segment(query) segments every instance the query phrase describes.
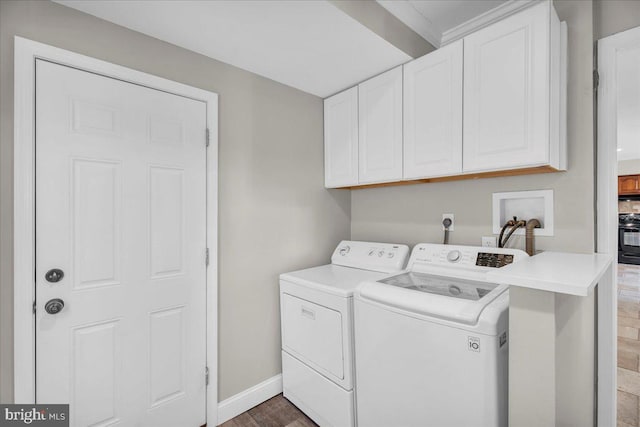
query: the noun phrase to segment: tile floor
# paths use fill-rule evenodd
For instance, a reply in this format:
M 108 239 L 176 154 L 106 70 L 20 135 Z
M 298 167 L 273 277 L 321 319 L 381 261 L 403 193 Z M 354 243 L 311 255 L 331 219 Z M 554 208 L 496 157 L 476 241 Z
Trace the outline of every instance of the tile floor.
M 640 337 L 639 333 L 640 327 L 640 265 L 634 265 L 618 264 L 618 376 L 618 411 L 617 415 L 618 427 L 640 427 L 640 422 Z
M 280 394 L 276 396 L 224 423 L 219 427 L 316 427 L 318 426 L 289 401 Z

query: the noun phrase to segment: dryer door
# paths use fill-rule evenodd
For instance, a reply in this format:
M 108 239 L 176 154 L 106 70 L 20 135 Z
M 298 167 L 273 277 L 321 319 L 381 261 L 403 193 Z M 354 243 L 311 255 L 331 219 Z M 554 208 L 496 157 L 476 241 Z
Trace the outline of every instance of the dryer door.
M 282 332 L 283 348 L 290 353 L 319 371 L 327 373 L 339 380 L 344 379 L 343 346 L 343 321 L 341 312 L 314 303 L 285 293 L 282 296 Z

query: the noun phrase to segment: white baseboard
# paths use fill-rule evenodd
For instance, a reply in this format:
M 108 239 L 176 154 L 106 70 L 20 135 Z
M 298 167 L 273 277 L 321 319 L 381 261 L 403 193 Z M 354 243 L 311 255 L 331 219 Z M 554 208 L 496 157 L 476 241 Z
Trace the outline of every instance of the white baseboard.
M 259 404 L 283 392 L 282 377 L 281 373 L 254 386 L 226 399 L 218 404 L 218 425 L 219 425 L 237 416 Z

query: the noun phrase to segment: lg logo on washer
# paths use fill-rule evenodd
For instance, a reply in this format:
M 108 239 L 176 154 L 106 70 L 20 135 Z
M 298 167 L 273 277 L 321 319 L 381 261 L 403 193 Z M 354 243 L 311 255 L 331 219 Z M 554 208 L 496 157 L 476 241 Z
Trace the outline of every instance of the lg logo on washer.
M 480 339 L 476 337 L 468 336 L 468 349 L 469 351 L 480 352 Z

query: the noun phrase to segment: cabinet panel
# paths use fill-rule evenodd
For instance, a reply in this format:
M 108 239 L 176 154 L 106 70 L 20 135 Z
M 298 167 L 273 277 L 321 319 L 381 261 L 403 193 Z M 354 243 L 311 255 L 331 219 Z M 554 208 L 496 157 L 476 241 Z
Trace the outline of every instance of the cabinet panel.
M 618 194 L 640 194 L 640 175 L 630 175 L 628 176 L 622 176 L 618 177 Z
M 546 1 L 465 37 L 464 42 L 464 144 L 463 168 L 464 172 L 510 169 L 549 163 L 550 128 L 550 6 Z
M 392 181 L 402 179 L 402 67 L 398 67 L 358 85 L 359 96 L 359 184 Z
M 325 187 L 330 188 L 358 185 L 358 88 L 354 87 L 324 100 L 324 139 L 325 161 Z
M 403 179 L 412 179 L 459 174 L 462 170 L 462 138 L 463 40 L 458 41 L 404 65 L 404 166 Z

